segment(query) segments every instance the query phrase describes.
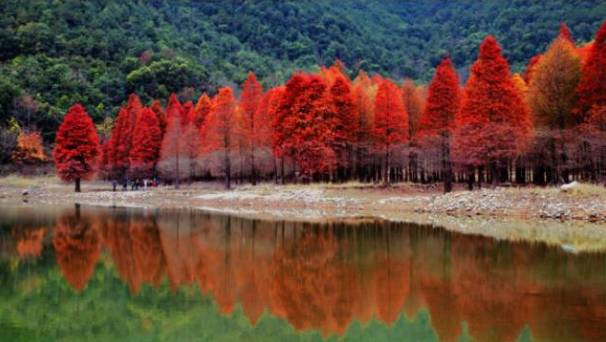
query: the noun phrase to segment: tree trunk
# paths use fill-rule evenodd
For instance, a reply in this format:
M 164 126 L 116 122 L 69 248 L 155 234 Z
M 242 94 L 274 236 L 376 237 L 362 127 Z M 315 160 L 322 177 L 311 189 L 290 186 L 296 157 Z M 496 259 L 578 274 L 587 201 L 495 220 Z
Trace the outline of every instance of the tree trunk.
M 383 178 L 384 184 L 388 184 L 390 183 L 389 176 L 389 145 L 386 145 L 385 152 L 385 163 L 384 176 Z
M 257 182 L 255 164 L 255 159 L 254 154 L 255 156 L 255 152 L 254 145 L 251 149 L 251 181 L 252 185 L 256 185 Z
M 175 184 L 175 188 L 178 189 L 179 189 L 180 179 L 180 170 L 179 166 L 180 162 L 179 148 L 177 145 L 176 163 L 176 167 Z
M 75 183 L 75 192 L 81 192 L 81 180 L 80 178 L 76 178 Z
M 467 178 L 468 184 L 468 190 L 471 191 L 473 190 L 473 186 L 475 175 L 474 169 L 473 168 L 470 168 L 469 172 L 468 170 L 468 180 Z
M 280 181 L 283 186 L 285 183 L 285 178 L 284 180 L 285 174 L 285 166 L 284 157 L 285 156 L 281 157 L 280 175 Z
M 231 187 L 231 161 L 229 156 L 229 152 L 225 149 L 224 157 L 225 167 L 225 183 L 226 189 L 230 189 Z
M 444 174 L 443 179 L 444 177 L 444 193 L 452 192 L 452 166 L 450 160 L 450 148 L 448 138 L 448 136 L 443 137 L 442 152 L 442 167 Z

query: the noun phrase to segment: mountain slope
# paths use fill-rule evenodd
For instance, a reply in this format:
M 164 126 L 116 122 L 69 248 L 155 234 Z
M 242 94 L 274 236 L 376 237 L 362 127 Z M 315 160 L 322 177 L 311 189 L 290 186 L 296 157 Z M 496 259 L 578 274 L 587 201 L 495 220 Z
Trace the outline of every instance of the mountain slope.
M 130 92 L 137 91 L 146 102 L 153 97 L 165 99 L 170 92 L 179 92 L 183 99 L 193 98 L 202 91 L 214 91 L 218 85 L 241 83 L 249 70 L 254 70 L 267 87 L 282 82 L 295 70 L 316 68 L 320 64 L 330 64 L 337 58 L 342 60 L 354 75 L 359 68 L 397 78 L 408 77 L 422 81 L 428 81 L 436 63 L 446 54 L 450 54 L 462 74 L 475 58 L 478 44 L 486 34 L 495 34 L 514 68 L 520 70 L 531 56 L 543 50 L 556 34 L 561 20 L 567 22 L 579 42 L 589 41 L 606 14 L 606 4 L 595 1 L 403 1 L 367 2 L 362 0 L 324 1 L 174 1 L 162 0 L 123 2 L 119 1 L 29 0 L 25 6 L 20 0 L 3 0 L 0 5 L 3 15 L 0 20 L 0 124 L 15 116 L 22 125 L 43 127 L 45 132 L 53 132 L 61 116 L 72 102 L 81 101 L 96 121 L 113 114 Z

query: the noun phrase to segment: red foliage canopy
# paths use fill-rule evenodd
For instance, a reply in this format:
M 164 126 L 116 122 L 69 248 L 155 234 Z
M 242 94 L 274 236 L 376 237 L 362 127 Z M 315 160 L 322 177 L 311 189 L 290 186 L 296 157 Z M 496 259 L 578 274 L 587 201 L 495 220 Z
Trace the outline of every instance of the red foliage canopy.
M 138 117 L 143 107 L 138 96 L 134 94 L 130 94 L 126 107 L 121 108 L 118 114 L 110 140 L 109 145 L 109 157 L 108 157 L 111 173 L 117 178 L 124 177 L 129 168 L 129 156 L 132 146 L 133 131 Z
M 330 88 L 330 116 L 328 124 L 333 134 L 333 140 L 331 146 L 336 155 L 338 165 L 343 166 L 347 163 L 347 153 L 350 149 L 351 145 L 354 141 L 357 130 L 357 122 L 354 111 L 355 110 L 350 82 L 339 74 Z
M 526 148 L 532 129 L 529 111 L 519 92 L 513 83 L 507 63 L 495 38 L 489 35 L 481 45 L 479 58 L 471 68 L 471 74 L 465 89 L 465 94 L 455 133 L 455 150 L 459 160 L 464 164 L 477 164 L 500 161 L 516 156 Z
M 153 174 L 159 156 L 160 146 L 162 139 L 162 133 L 155 113 L 150 108 L 145 108 L 138 117 L 133 134 L 133 147 L 129 155 L 130 169 L 131 173 L 139 176 L 148 177 Z
M 294 108 L 305 87 L 306 81 L 306 76 L 301 73 L 292 76 L 286 84 L 280 103 L 272 120 L 272 143 L 275 156 L 282 158 L 287 157 L 292 157 L 296 146 L 292 144 L 291 133 L 295 125 L 296 121 L 294 113 Z
M 166 130 L 167 121 L 166 114 L 163 109 L 162 106 L 158 100 L 153 100 L 152 104 L 151 105 L 151 109 L 156 115 L 161 132 L 162 136 L 163 136 Z
M 196 105 L 194 108 L 193 121 L 196 127 L 199 129 L 201 128 L 209 114 L 212 109 L 212 104 L 211 100 L 208 95 L 205 93 L 200 96 Z
M 280 86 L 271 89 L 264 94 L 257 108 L 257 111 L 255 115 L 256 119 L 255 120 L 258 124 L 256 128 L 253 132 L 253 140 L 256 146 L 266 146 L 271 147 L 272 129 L 271 125 L 281 100 L 282 94 L 284 91 L 284 87 Z
M 65 116 L 63 121 L 58 130 L 53 155 L 57 172 L 60 178 L 65 181 L 78 181 L 81 179 L 87 179 L 93 176 L 97 162 L 97 158 L 99 154 L 99 141 L 96 130 L 90 117 L 85 110 L 80 104 L 75 104 L 70 108 Z
M 577 112 L 580 121 L 584 119 L 593 106 L 601 106 L 606 105 L 606 20 L 597 33 L 596 38 L 592 46 L 587 60 L 584 65 L 581 79 L 577 90 L 578 98 L 578 108 Z
M 408 139 L 408 119 L 398 86 L 389 80 L 382 80 L 379 85 L 375 101 L 375 116 L 374 137 L 376 145 L 381 148 L 390 146 L 394 144 L 403 143 Z
M 460 109 L 460 102 L 461 100 L 458 75 L 450 59 L 446 57 L 437 68 L 434 76 L 428 90 L 428 96 L 425 109 L 419 123 L 419 134 L 425 136 L 444 135 L 448 135 L 455 129 L 455 119 Z

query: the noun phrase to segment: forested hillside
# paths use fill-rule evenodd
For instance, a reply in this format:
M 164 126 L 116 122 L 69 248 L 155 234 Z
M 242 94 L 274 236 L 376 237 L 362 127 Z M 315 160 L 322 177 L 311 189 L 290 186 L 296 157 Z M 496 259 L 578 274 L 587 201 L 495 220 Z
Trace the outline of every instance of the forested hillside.
M 499 39 L 514 70 L 521 70 L 531 56 L 542 51 L 553 38 L 561 20 L 569 25 L 578 43 L 590 40 L 606 13 L 606 3 L 595 1 L 406 1 L 402 2 L 318 1 L 145 1 L 1 0 L 0 6 L 0 125 L 14 124 L 41 129 L 45 140 L 51 141 L 60 120 L 71 104 L 81 102 L 97 123 L 108 117 L 115 117 L 119 106 L 125 102 L 129 93 L 137 92 L 146 103 L 152 98 L 167 99 L 171 92 L 177 92 L 182 100 L 195 99 L 203 91 L 215 92 L 218 86 L 241 84 L 249 70 L 255 71 L 265 88 L 282 83 L 297 69 L 317 69 L 317 65 L 331 65 L 338 57 L 353 76 L 360 69 L 397 79 L 406 77 L 426 82 L 432 76 L 434 67 L 448 53 L 464 79 L 469 65 L 477 56 L 477 47 L 486 34 L 492 33 Z

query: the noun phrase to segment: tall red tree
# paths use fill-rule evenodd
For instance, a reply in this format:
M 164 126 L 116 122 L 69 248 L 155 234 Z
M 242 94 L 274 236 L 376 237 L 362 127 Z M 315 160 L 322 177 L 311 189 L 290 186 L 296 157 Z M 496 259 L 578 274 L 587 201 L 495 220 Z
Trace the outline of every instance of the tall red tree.
M 188 124 L 194 120 L 194 106 L 192 102 L 188 101 L 183 104 L 181 113 L 182 121 L 182 125 L 184 126 L 188 126 Z
M 408 116 L 404 107 L 400 90 L 397 85 L 388 80 L 382 80 L 379 85 L 375 101 L 375 123 L 373 132 L 376 146 L 382 151 L 384 158 L 383 181 L 390 184 L 390 153 L 393 146 L 407 141 L 408 137 Z
M 377 87 L 363 70 L 361 71 L 353 82 L 353 87 L 352 94 L 354 105 L 354 116 L 356 131 L 354 132 L 355 138 L 355 151 L 354 171 L 361 180 L 367 175 L 367 170 L 369 166 L 370 152 L 372 145 L 372 130 L 374 126 L 374 103 Z
M 221 154 L 218 161 L 224 174 L 225 182 L 225 186 L 228 190 L 231 186 L 232 164 L 232 155 L 233 151 L 236 147 L 235 141 L 236 107 L 236 101 L 231 88 L 227 87 L 223 87 L 219 91 L 214 101 L 213 109 L 209 115 L 202 129 L 203 142 L 201 147 L 203 155 L 216 154 Z
M 408 113 L 409 131 L 409 139 L 413 140 L 416 135 L 418 129 L 419 121 L 424 111 L 424 100 L 421 93 L 422 88 L 421 90 L 412 80 L 408 79 L 403 82 L 402 89 L 403 102 L 407 113 Z
M 151 105 L 151 109 L 155 114 L 157 118 L 159 126 L 161 131 L 161 135 L 163 136 L 166 130 L 167 121 L 166 114 L 163 109 L 161 103 L 157 100 L 153 100 Z
M 332 139 L 331 147 L 335 154 L 337 165 L 340 169 L 345 169 L 351 164 L 353 145 L 357 128 L 357 121 L 355 115 L 355 109 L 350 82 L 344 77 L 338 74 L 329 90 L 329 97 L 331 108 L 329 109 L 331 114 L 328 124 L 332 132 L 333 141 Z
M 455 132 L 455 153 L 462 164 L 471 165 L 489 165 L 494 183 L 498 180 L 497 170 L 507 167 L 511 159 L 525 151 L 532 133 L 532 124 L 527 106 L 521 95 L 513 83 L 508 64 L 501 53 L 501 49 L 493 36 L 488 36 L 481 45 L 479 57 L 471 68 L 471 74 L 466 85 L 464 97 L 460 114 L 457 118 L 457 128 Z
M 326 173 L 334 169 L 336 162 L 336 155 L 332 147 L 335 146 L 336 139 L 332 124 L 336 122 L 327 89 L 327 85 L 321 77 L 314 75 L 307 75 L 305 82 L 304 90 L 300 95 L 293 110 L 293 128 L 290 132 L 290 144 L 296 146 L 295 160 L 300 172 L 306 179 L 310 179 L 315 175 Z
M 204 123 L 207 117 L 212 109 L 212 104 L 211 100 L 208 95 L 204 92 L 199 98 L 194 109 L 193 121 L 196 127 L 200 129 Z
M 583 67 L 581 80 L 577 89 L 578 101 L 578 107 L 577 111 L 578 120 L 581 121 L 585 119 L 593 106 L 601 106 L 606 105 L 606 20 L 600 28 L 589 52 L 589 55 Z
M 133 177 L 151 177 L 154 172 L 156 164 L 158 160 L 162 139 L 162 134 L 156 114 L 149 108 L 144 108 L 138 116 L 133 134 L 133 138 L 132 149 L 129 156 L 130 172 Z
M 452 188 L 451 144 L 451 138 L 455 125 L 455 119 L 460 109 L 460 99 L 459 80 L 455 69 L 449 58 L 445 58 L 436 69 L 435 74 L 428 90 L 428 96 L 424 112 L 419 123 L 419 135 L 434 138 L 440 147 L 442 169 L 444 181 L 444 192 L 450 192 Z
M 292 76 L 286 84 L 274 117 L 272 119 L 272 147 L 275 157 L 280 158 L 281 164 L 280 173 L 281 182 L 284 183 L 284 163 L 286 158 L 293 158 L 297 147 L 291 137 L 297 121 L 295 115 L 294 108 L 304 90 L 306 79 L 305 74 L 299 73 Z
M 254 139 L 254 133 L 260 124 L 256 121 L 257 117 L 256 115 L 258 107 L 263 95 L 263 86 L 258 82 L 255 73 L 249 72 L 248 76 L 242 86 L 242 92 L 240 100 L 241 117 L 240 120 L 240 133 L 247 142 L 247 145 L 250 149 L 248 156 L 251 168 L 251 183 L 255 186 L 257 179 L 257 175 L 255 165 L 255 156 L 257 145 L 256 139 Z
M 166 133 L 164 135 L 161 146 L 160 153 L 160 158 L 158 162 L 158 170 L 163 177 L 173 178 L 174 182 L 175 188 L 179 188 L 180 184 L 180 180 L 184 178 L 186 174 L 187 168 L 183 165 L 185 156 L 185 146 L 183 140 L 185 128 L 181 122 L 181 115 L 172 115 L 168 117 Z
M 284 86 L 280 86 L 271 89 L 264 94 L 257 109 L 255 122 L 258 123 L 256 128 L 253 132 L 253 138 L 256 148 L 272 155 L 271 151 L 272 147 L 272 123 L 273 119 L 276 115 L 277 110 L 281 100 L 282 95 L 284 91 Z M 277 181 L 277 166 L 275 162 L 275 158 L 272 158 L 275 176 Z
M 176 95 L 174 93 L 170 95 L 168 103 L 166 110 L 167 126 L 169 120 L 176 116 L 179 116 L 179 120 L 182 125 L 185 125 L 186 120 L 184 120 L 184 110 Z
M 139 98 L 136 94 L 131 94 L 125 107 L 121 108 L 118 114 L 110 140 L 109 152 L 109 164 L 114 178 L 122 178 L 126 176 L 129 169 L 129 154 L 132 148 L 132 137 L 137 118 L 143 108 Z
M 67 182 L 75 181 L 75 192 L 81 192 L 80 183 L 82 179 L 88 179 L 93 176 L 97 165 L 97 158 L 99 154 L 99 141 L 96 130 L 91 118 L 80 104 L 74 104 L 68 111 L 56 134 L 55 146 L 53 153 L 57 173 L 61 179 Z

